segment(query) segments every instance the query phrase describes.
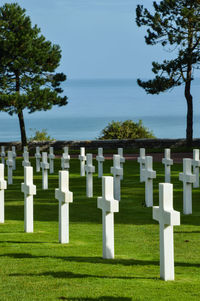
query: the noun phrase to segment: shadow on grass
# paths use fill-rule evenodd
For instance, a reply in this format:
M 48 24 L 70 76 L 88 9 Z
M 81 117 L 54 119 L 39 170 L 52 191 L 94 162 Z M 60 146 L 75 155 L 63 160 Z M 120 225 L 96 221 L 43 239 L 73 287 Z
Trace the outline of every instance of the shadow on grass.
M 159 261 L 147 260 L 126 259 L 104 259 L 100 257 L 75 257 L 70 256 L 70 257 L 49 256 L 40 256 L 34 255 L 27 253 L 8 253 L 4 254 L 1 254 L 0 257 L 9 257 L 18 259 L 19 258 L 31 258 L 35 259 L 44 258 L 52 258 L 71 262 L 86 263 L 103 264 L 118 265 L 130 266 L 139 265 L 143 266 L 150 265 L 154 265 L 159 266 Z M 175 266 L 188 267 L 200 267 L 200 263 L 191 263 L 181 262 L 177 262 L 176 261 Z
M 105 296 L 101 296 L 103 297 L 95 298 L 73 298 L 59 297 L 58 300 L 62 300 L 75 301 L 131 301 L 132 299 L 133 298 L 121 297 L 115 297 Z
M 77 301 L 131 301 L 132 299 L 133 298 L 121 297 L 115 297 L 105 296 L 101 296 L 103 297 L 95 298 L 71 298 L 61 297 L 57 298 L 60 300 Z
M 61 271 L 57 272 L 53 271 L 49 271 L 49 272 L 40 273 L 36 274 L 36 273 L 23 274 L 17 273 L 13 274 L 9 274 L 9 276 L 14 277 L 23 276 L 21 277 L 28 276 L 26 277 L 45 276 L 50 276 L 56 278 L 68 278 L 72 279 L 79 278 L 77 279 L 88 278 L 109 279 L 122 279 L 126 280 L 139 279 L 145 279 L 158 280 L 161 278 L 155 277 L 144 277 L 136 276 L 138 277 L 130 276 L 104 276 L 85 274 L 77 274 L 69 271 Z

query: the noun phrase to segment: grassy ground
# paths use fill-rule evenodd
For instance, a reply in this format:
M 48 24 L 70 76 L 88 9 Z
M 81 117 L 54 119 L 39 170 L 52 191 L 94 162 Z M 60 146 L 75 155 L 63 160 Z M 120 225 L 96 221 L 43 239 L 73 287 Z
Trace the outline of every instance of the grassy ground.
M 34 175 L 34 182 L 37 186 L 37 194 L 34 199 L 34 234 L 24 233 L 23 212 L 23 196 L 20 185 L 23 180 L 23 170 L 21 166 L 21 159 L 17 160 L 17 170 L 14 174 L 14 184 L 9 186 L 5 194 L 6 203 L 5 214 L 6 221 L 0 227 L 0 300 L 75 300 L 104 301 L 159 300 L 200 300 L 200 292 L 199 288 L 200 276 L 200 189 L 193 190 L 193 213 L 190 217 L 181 215 L 181 226 L 174 228 L 175 252 L 175 273 L 176 281 L 165 282 L 159 279 L 159 225 L 152 220 L 152 208 L 144 208 L 144 184 L 139 183 L 139 165 L 133 161 L 126 161 L 124 168 L 124 179 L 122 183 L 122 199 L 119 213 L 115 213 L 115 260 L 102 260 L 102 235 L 101 212 L 97 207 L 97 196 L 101 196 L 101 182 L 95 173 L 94 180 L 94 198 L 88 199 L 85 192 L 85 178 L 79 177 L 79 160 L 71 160 L 70 177 L 70 189 L 74 194 L 74 202 L 70 206 L 70 243 L 66 245 L 58 244 L 58 202 L 54 199 L 55 189 L 58 185 L 58 172 L 60 165 L 60 159 L 55 161 L 56 166 L 54 175 L 49 176 L 49 191 L 41 190 L 42 182 L 41 173 Z M 172 181 L 174 185 L 174 208 L 182 212 L 182 183 L 178 181 L 178 175 L 182 166 L 177 164 L 172 167 Z M 154 204 L 158 205 L 158 183 L 164 180 L 163 166 L 159 163 L 155 163 L 154 168 L 157 172 L 157 178 L 154 182 Z M 104 171 L 108 176 L 112 160 L 104 163 Z M 35 168 L 35 160 L 33 159 L 32 164 Z

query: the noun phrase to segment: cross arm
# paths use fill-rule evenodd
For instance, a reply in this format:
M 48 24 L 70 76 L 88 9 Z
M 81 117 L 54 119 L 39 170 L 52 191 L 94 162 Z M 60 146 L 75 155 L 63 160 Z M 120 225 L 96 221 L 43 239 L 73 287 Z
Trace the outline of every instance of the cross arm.
M 7 166 L 8 166 L 12 167 L 13 165 L 13 161 L 11 160 L 7 160 L 6 162 Z
M 171 159 L 163 158 L 162 161 L 163 164 L 169 165 L 173 165 L 173 160 Z
M 95 166 L 90 166 L 86 165 L 85 168 L 86 172 L 89 173 L 94 173 L 95 171 Z
M 100 162 L 104 162 L 105 160 L 104 156 L 96 156 L 96 160 Z
M 41 168 L 44 169 L 49 169 L 49 163 L 47 163 L 41 162 Z
M 106 212 L 114 213 L 115 212 L 119 212 L 119 203 L 118 201 L 113 199 L 111 200 L 107 200 L 102 197 L 98 197 L 97 202 L 97 207 L 102 210 Z
M 32 184 L 28 184 L 28 185 L 25 183 L 21 183 L 21 191 L 25 193 L 23 194 L 30 195 L 36 195 L 36 186 Z
M 123 176 L 123 169 L 121 168 L 111 167 L 111 173 L 114 175 L 119 176 Z
M 192 174 L 189 174 L 179 173 L 179 180 L 183 182 L 190 183 L 194 183 L 196 179 L 196 176 Z
M 79 155 L 79 160 L 84 161 L 86 161 L 86 156 L 82 155 Z
M 7 189 L 7 181 L 3 180 L 5 179 L 0 179 L 0 190 L 3 190 Z
M 59 189 L 55 189 L 55 198 L 63 203 L 72 203 L 73 201 L 73 193 L 69 191 L 62 191 Z

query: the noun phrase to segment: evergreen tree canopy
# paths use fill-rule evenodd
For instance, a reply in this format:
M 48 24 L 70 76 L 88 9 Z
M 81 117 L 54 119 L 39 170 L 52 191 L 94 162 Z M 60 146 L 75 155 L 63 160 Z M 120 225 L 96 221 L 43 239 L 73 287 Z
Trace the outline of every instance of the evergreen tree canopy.
M 61 51 L 59 45 L 54 45 L 49 41 L 40 33 L 40 29 L 36 25 L 32 27 L 30 17 L 25 14 L 25 9 L 23 9 L 16 3 L 2 5 L 4 6 L 0 7 L 0 110 L 9 113 L 10 115 L 17 114 L 19 118 L 22 141 L 23 146 L 26 144 L 26 135 L 23 114 L 23 109 L 27 108 L 30 114 L 38 110 L 49 110 L 54 105 L 62 106 L 67 104 L 67 97 L 59 95 L 63 92 L 60 86 L 61 82 L 66 80 L 65 74 L 61 73 L 53 73 L 59 65 L 61 57 Z
M 151 45 L 160 44 L 167 49 L 174 52 L 174 59 L 165 60 L 161 63 L 155 62 L 152 63 L 152 70 L 155 75 L 155 78 L 151 80 L 145 81 L 138 79 L 138 83 L 147 93 L 154 94 L 158 94 L 178 85 L 184 84 L 185 88 L 185 96 L 187 103 L 187 128 L 186 135 L 188 144 L 192 143 L 193 131 L 193 99 L 191 93 L 191 82 L 193 79 L 194 68 L 199 69 L 200 59 L 200 0 L 163 0 L 158 3 L 154 1 L 153 4 L 154 12 L 152 13 L 141 5 L 138 5 L 136 11 L 136 22 L 138 26 L 147 26 L 148 28 L 145 38 L 146 44 Z

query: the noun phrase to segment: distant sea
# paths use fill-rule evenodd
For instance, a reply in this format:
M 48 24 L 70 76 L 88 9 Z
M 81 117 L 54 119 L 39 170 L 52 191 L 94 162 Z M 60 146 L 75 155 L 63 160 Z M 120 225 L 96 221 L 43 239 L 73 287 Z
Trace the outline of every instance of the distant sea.
M 33 135 L 34 129 L 40 130 L 47 129 L 48 134 L 57 140 L 86 140 L 98 138 L 103 128 L 112 120 L 119 121 L 130 119 L 136 122 L 141 119 L 143 122 L 144 126 L 152 130 L 156 137 L 161 138 L 184 138 L 186 129 L 186 101 L 184 97 L 184 86 L 176 88 L 171 91 L 157 95 L 147 95 L 143 89 L 138 86 L 135 79 L 119 80 L 109 79 L 107 80 L 67 80 L 64 87 L 64 94 L 68 96 L 68 105 L 64 107 L 54 107 L 52 110 L 44 112 L 38 112 L 31 114 L 25 113 L 25 121 L 28 138 Z M 20 133 L 17 116 L 10 117 L 7 113 L 0 113 L 0 141 L 20 141 Z M 192 92 L 194 99 L 194 137 L 200 137 L 200 80 L 195 80 L 192 86 Z

